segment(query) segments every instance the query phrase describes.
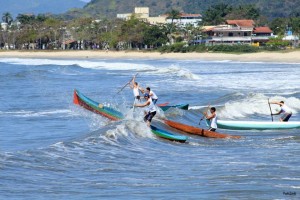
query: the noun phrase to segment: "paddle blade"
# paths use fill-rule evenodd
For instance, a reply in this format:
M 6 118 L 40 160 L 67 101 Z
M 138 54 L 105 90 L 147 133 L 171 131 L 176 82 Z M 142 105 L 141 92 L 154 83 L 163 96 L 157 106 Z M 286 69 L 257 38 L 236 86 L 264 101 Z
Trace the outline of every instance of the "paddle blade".
M 157 104 L 157 106 L 166 106 L 170 103 L 168 102 L 165 103 Z

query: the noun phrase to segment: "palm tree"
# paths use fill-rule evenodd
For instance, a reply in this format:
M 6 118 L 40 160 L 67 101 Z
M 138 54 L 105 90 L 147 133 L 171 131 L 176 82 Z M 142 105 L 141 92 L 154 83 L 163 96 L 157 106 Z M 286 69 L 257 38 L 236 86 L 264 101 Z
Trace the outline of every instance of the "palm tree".
M 180 16 L 180 11 L 173 9 L 165 14 L 169 15 L 168 16 L 167 18 L 172 20 L 171 21 L 170 34 L 172 34 L 172 32 L 174 25 L 174 19 L 180 19 L 181 15 Z
M 3 12 L 2 21 L 8 24 L 9 26 L 13 20 L 13 19 L 10 13 L 9 12 L 5 12 L 4 14 Z

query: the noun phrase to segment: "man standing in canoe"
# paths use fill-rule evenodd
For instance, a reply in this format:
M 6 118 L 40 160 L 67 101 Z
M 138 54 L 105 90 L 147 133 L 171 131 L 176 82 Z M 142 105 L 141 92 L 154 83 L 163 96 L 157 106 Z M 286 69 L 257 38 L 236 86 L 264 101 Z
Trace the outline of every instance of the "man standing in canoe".
M 145 92 L 144 97 L 146 100 L 146 102 L 142 104 L 134 104 L 135 107 L 146 107 L 147 105 L 147 110 L 145 110 L 145 114 L 144 121 L 147 122 L 147 125 L 150 126 L 152 119 L 156 114 L 156 108 L 150 97 L 148 93 L 146 93 Z
M 216 109 L 215 107 L 211 107 L 210 110 L 211 115 L 208 115 L 206 111 L 204 114 L 207 120 L 210 120 L 210 126 L 208 130 L 210 131 L 214 131 L 212 132 L 216 131 L 217 127 L 217 118 Z
M 278 115 L 282 113 L 283 114 L 280 118 L 279 120 L 282 122 L 288 122 L 288 121 L 292 115 L 292 112 L 290 108 L 284 104 L 284 101 L 276 102 L 278 101 L 272 101 L 274 102 L 270 102 L 270 104 L 276 104 L 280 106 L 281 108 L 279 112 L 271 115 Z
M 149 94 L 150 98 L 151 98 L 153 103 L 156 104 L 157 100 L 158 102 L 158 98 L 157 95 L 153 92 L 154 91 L 149 88 L 151 87 L 147 87 L 145 92 Z M 144 90 L 141 91 L 144 92 Z
M 140 101 L 140 91 L 143 91 L 143 89 L 139 87 L 138 83 L 136 82 L 135 81 L 136 75 L 135 75 L 132 80 L 130 86 L 131 89 L 133 89 L 133 92 L 135 100 L 134 102 L 136 102 L 136 100 Z

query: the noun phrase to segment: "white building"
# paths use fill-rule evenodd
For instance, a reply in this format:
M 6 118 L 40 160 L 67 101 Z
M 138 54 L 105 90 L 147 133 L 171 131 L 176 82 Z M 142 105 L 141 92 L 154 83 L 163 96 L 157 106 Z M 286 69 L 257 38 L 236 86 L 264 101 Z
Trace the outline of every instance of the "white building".
M 2 22 L 1 25 L 1 29 L 5 31 L 6 31 L 8 27 L 8 23 L 4 22 Z
M 192 14 L 180 13 L 180 18 L 178 19 L 173 19 L 173 23 L 175 23 L 180 26 L 185 26 L 189 24 L 195 26 L 193 27 L 197 27 L 198 25 L 202 20 L 202 15 L 200 14 Z M 172 23 L 172 19 L 171 18 L 167 18 L 167 23 Z

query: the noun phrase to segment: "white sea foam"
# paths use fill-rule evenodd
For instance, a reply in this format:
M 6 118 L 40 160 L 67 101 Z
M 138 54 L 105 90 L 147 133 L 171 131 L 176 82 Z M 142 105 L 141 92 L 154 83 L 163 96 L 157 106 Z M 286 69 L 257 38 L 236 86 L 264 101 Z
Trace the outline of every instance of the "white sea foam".
M 117 62 L 111 63 L 113 62 L 108 62 L 101 60 L 70 60 L 48 59 L 33 59 L 25 58 L 27 59 L 13 58 L 0 58 L 0 62 L 3 62 L 18 65 L 23 65 L 38 66 L 49 65 L 66 66 L 70 66 L 75 65 L 79 66 L 83 68 L 96 69 L 118 70 L 134 70 L 139 71 L 152 70 L 156 70 L 156 68 L 152 66 L 144 64 L 127 63 Z
M 117 139 L 119 137 L 129 137 L 127 136 L 131 133 L 139 136 L 142 137 L 152 138 L 153 136 L 153 135 L 150 130 L 149 127 L 147 127 L 146 123 L 132 120 L 126 120 L 121 123 L 122 124 L 117 125 L 115 129 L 111 129 L 106 132 L 105 135 L 106 137 L 111 138 Z
M 172 65 L 168 67 L 161 67 L 154 71 L 153 71 L 149 73 L 156 74 L 163 75 L 161 74 L 167 75 L 171 75 L 184 78 L 189 79 L 197 80 L 201 78 L 198 75 L 194 74 L 190 71 L 187 69 L 180 67 L 176 65 Z
M 220 118 L 230 118 L 228 119 L 237 118 L 244 118 L 251 115 L 256 114 L 262 116 L 269 116 L 270 114 L 270 109 L 268 103 L 268 97 L 262 94 L 258 93 L 259 94 L 251 94 L 240 100 L 234 100 L 226 103 L 223 108 L 218 111 L 218 114 Z M 285 101 L 287 105 L 291 108 L 293 113 L 297 113 L 300 109 L 300 100 L 294 97 L 291 97 L 287 98 L 279 96 L 275 96 L 270 98 L 270 101 L 277 100 L 281 100 Z M 278 105 L 271 104 L 272 113 L 278 112 L 280 108 L 279 107 Z
M 60 115 L 66 117 L 70 116 L 74 116 L 77 114 L 67 109 L 62 109 L 60 110 L 53 110 L 35 111 L 26 110 L 12 111 L 0 111 L 0 115 L 11 115 L 17 117 L 38 117 L 45 116 Z
M 47 59 L 35 59 L 23 58 L 25 59 L 17 58 L 0 58 L 0 62 L 3 62 L 18 65 L 42 66 L 45 65 L 69 66 L 76 65 L 83 68 L 93 69 L 110 70 L 122 70 L 126 71 L 130 70 L 138 72 L 160 75 L 169 75 L 176 76 L 188 79 L 196 80 L 200 79 L 198 75 L 194 74 L 187 69 L 178 66 L 172 65 L 168 67 L 157 67 L 146 64 L 131 63 L 121 62 L 108 62 L 104 60 L 69 60 Z M 70 74 L 73 75 L 75 74 Z

